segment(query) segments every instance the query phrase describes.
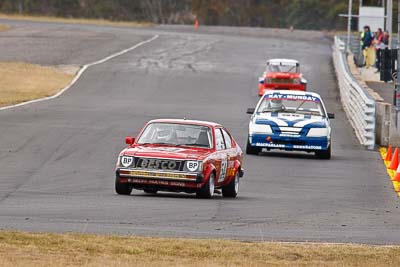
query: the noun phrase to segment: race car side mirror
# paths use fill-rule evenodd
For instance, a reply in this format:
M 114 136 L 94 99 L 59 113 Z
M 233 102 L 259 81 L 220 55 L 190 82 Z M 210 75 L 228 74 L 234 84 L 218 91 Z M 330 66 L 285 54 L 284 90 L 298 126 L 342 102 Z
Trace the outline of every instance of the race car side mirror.
M 265 82 L 264 77 L 260 77 L 259 80 L 259 84 L 264 84 Z
M 136 138 L 130 137 L 126 137 L 125 139 L 125 143 L 129 145 L 132 145 L 134 143 L 135 139 Z
M 249 114 L 253 114 L 255 112 L 255 108 L 248 108 L 246 113 Z
M 327 113 L 329 119 L 334 119 L 335 117 L 336 116 L 332 113 Z

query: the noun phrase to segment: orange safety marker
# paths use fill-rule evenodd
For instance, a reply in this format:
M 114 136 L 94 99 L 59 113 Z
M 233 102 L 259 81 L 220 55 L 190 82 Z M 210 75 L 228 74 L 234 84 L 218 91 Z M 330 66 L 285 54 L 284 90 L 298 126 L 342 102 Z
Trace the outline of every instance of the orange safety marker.
M 394 188 L 394 189 L 396 192 L 400 192 L 399 183 L 400 185 L 400 165 L 399 165 L 396 171 L 396 174 L 394 176 L 393 180 L 392 180 Z
M 194 25 L 195 30 L 196 29 L 199 28 L 199 23 L 198 19 L 196 19 Z
M 388 148 L 385 159 L 384 160 L 385 165 L 388 166 L 390 163 L 392 159 L 392 147 L 391 144 Z
M 398 152 L 399 154 L 398 148 L 395 148 L 395 150 L 392 157 L 390 164 L 388 167 L 390 170 L 397 170 L 399 163 L 398 156 Z

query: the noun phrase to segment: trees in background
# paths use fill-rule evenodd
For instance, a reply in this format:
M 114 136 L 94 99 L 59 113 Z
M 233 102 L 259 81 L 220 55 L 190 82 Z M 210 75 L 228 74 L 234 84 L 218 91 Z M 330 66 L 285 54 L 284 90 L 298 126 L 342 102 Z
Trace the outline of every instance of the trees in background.
M 347 20 L 337 15 L 341 13 L 347 13 L 348 0 L 227 0 L 0 0 L 0 12 L 69 17 L 98 18 L 114 20 L 124 20 L 147 21 L 159 24 L 190 24 L 196 18 L 200 20 L 201 24 L 214 25 L 272 27 L 291 27 L 303 29 L 346 29 Z M 354 0 L 353 5 L 357 11 L 359 0 Z

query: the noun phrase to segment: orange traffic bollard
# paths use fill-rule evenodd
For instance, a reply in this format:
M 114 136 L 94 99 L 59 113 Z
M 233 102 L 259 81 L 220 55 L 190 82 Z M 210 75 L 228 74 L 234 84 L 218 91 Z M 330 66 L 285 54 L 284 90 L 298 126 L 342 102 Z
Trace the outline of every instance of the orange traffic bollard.
M 398 148 L 395 148 L 395 150 L 392 157 L 390 164 L 388 167 L 388 169 L 393 170 L 397 170 L 399 164 L 398 157 Z
M 396 175 L 395 173 L 393 180 L 391 181 L 395 181 L 400 182 L 400 165 L 399 165 L 396 171 Z
M 196 19 L 194 25 L 195 30 L 196 29 L 199 28 L 199 23 L 198 19 Z
M 387 161 L 391 161 L 392 155 L 392 148 L 391 144 L 388 148 L 385 159 L 383 160 Z
M 392 146 L 390 145 L 387 150 L 387 151 L 384 161 L 385 166 L 388 167 L 392 159 Z
M 392 181 L 394 188 L 394 189 L 396 192 L 400 192 L 399 183 L 400 185 L 400 165 L 399 165 L 393 178 Z

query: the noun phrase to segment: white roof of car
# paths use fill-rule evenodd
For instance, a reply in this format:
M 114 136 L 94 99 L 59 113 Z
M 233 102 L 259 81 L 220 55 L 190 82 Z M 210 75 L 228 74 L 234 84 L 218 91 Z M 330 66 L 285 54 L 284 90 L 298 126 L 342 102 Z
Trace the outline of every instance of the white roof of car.
M 277 59 L 271 59 L 267 61 L 267 64 L 278 65 L 299 65 L 299 62 L 297 60 L 289 59 L 279 58 L 275 58 Z

